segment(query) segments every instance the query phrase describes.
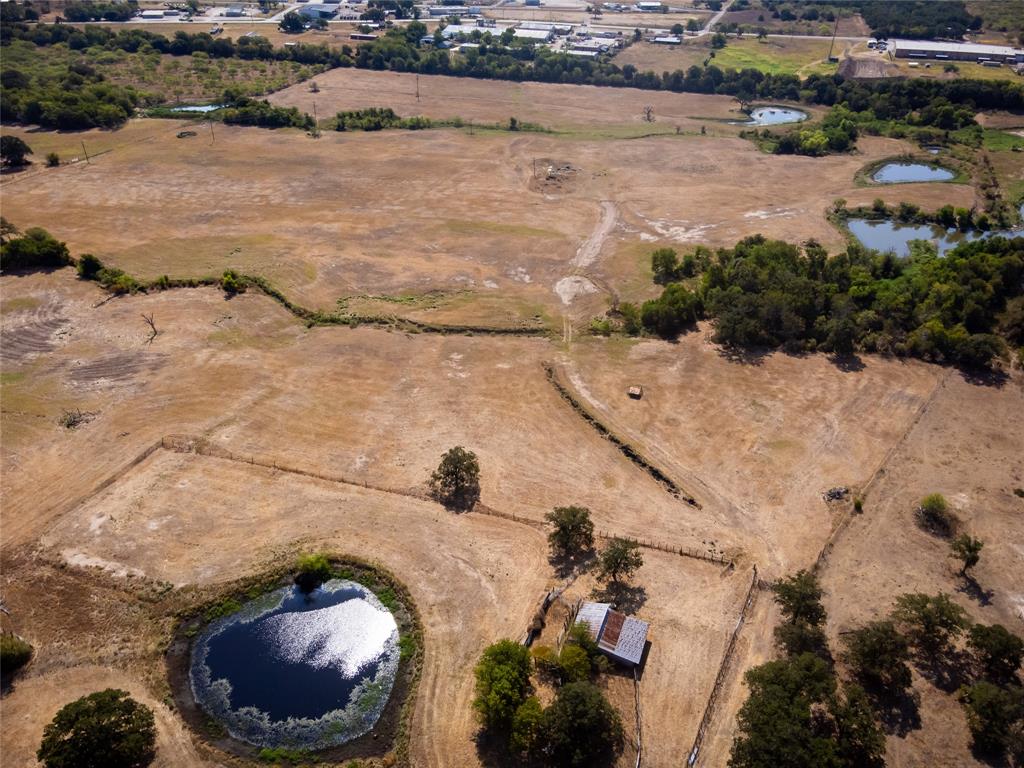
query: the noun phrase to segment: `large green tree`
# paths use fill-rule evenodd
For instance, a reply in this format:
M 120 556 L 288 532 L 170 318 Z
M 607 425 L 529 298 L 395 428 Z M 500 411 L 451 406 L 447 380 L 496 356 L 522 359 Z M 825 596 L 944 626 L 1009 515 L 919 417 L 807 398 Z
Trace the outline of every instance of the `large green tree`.
M 557 555 L 575 557 L 592 549 L 594 541 L 594 526 L 591 520 L 589 508 L 578 506 L 568 506 L 566 507 L 557 507 L 545 515 L 545 519 L 552 527 L 548 540 L 552 550 Z
M 967 615 L 965 610 L 954 602 L 948 595 L 942 593 L 932 596 L 921 593 L 909 593 L 898 596 L 892 616 L 902 627 L 911 644 L 931 663 L 935 663 L 949 652 L 953 640 L 961 635 L 967 624 Z
M 596 768 L 613 763 L 623 744 L 624 732 L 620 717 L 599 688 L 588 682 L 574 682 L 561 687 L 551 705 L 545 710 L 540 738 L 543 745 L 544 764 L 572 768 Z
M 908 663 L 910 656 L 909 643 L 890 620 L 872 622 L 847 634 L 844 639 L 847 650 L 847 661 L 860 681 L 873 691 L 895 697 L 901 695 L 912 685 L 912 675 Z
M 483 653 L 475 669 L 476 695 L 473 705 L 486 729 L 506 737 L 510 734 L 516 712 L 529 696 L 531 689 L 530 679 L 531 659 L 529 650 L 524 646 L 511 640 L 506 639 L 489 646 Z
M 11 167 L 18 167 L 27 164 L 27 156 L 33 153 L 31 149 L 27 143 L 19 137 L 11 135 L 0 136 L 0 160 L 2 164 Z
M 460 446 L 455 446 L 445 453 L 430 480 L 430 487 L 435 497 L 447 506 L 462 509 L 472 507 L 480 494 L 479 477 L 480 468 L 476 455 Z
M 149 708 L 135 701 L 124 690 L 108 689 L 81 698 L 63 707 L 45 729 L 36 758 L 47 768 L 144 768 L 154 759 L 156 730 L 153 713 Z
M 1003 626 L 998 624 L 989 626 L 975 623 L 969 631 L 968 642 L 982 674 L 988 679 L 997 683 L 1006 682 L 1012 679 L 1021 665 L 1024 654 L 1024 640 L 1012 633 Z

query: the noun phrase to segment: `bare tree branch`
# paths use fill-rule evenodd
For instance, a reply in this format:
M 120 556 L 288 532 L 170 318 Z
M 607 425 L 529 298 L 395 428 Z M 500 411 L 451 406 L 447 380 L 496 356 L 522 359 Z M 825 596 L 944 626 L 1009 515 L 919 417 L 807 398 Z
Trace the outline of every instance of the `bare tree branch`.
M 152 342 L 159 333 L 154 322 L 153 315 L 142 314 L 143 318 L 150 327 L 150 334 L 146 342 L 147 344 L 151 344 Z

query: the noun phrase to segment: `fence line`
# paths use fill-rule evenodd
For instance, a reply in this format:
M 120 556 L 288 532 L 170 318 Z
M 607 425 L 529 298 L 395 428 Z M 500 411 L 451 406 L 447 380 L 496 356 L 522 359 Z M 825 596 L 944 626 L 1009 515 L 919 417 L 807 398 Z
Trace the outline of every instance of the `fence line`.
M 685 546 L 658 541 L 651 539 L 645 539 L 608 533 L 602 530 L 597 530 L 594 535 L 598 538 L 608 540 L 618 538 L 635 544 L 641 547 L 657 550 L 686 557 L 697 559 L 731 568 L 735 567 L 735 562 L 731 559 L 713 552 Z
M 635 709 L 637 729 L 637 755 L 635 768 L 641 768 L 643 750 L 642 745 L 642 719 L 640 699 L 640 683 L 636 665 L 633 670 L 635 701 Z
M 741 612 L 736 625 L 731 635 L 712 689 L 689 756 L 687 765 L 693 767 L 696 763 L 699 752 L 708 727 L 712 719 L 719 694 L 727 676 L 734 655 L 739 634 L 753 605 L 760 583 L 757 566 L 754 564 L 751 582 L 746 594 Z

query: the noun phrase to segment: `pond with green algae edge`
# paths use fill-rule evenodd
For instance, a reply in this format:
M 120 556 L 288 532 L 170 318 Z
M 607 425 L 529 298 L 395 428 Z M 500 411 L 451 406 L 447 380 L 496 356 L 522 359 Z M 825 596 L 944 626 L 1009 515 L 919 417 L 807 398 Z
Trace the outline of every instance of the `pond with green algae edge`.
M 371 731 L 385 709 L 394 685 L 400 658 L 398 626 L 393 615 L 367 587 L 352 581 L 333 579 L 307 595 L 294 586 L 277 589 L 244 605 L 240 611 L 211 623 L 194 641 L 188 678 L 195 701 L 205 712 L 222 724 L 234 739 L 259 747 L 280 747 L 317 751 L 343 745 Z

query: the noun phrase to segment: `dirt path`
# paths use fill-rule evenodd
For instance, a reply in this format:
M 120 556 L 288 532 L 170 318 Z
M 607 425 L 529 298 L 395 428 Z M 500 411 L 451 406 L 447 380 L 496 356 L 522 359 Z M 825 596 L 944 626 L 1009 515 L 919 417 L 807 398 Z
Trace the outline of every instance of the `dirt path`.
M 592 264 L 598 257 L 606 239 L 617 223 L 619 216 L 619 209 L 613 201 L 601 201 L 602 213 L 601 218 L 595 228 L 578 250 L 576 255 L 571 262 L 572 266 L 577 269 L 586 267 Z

